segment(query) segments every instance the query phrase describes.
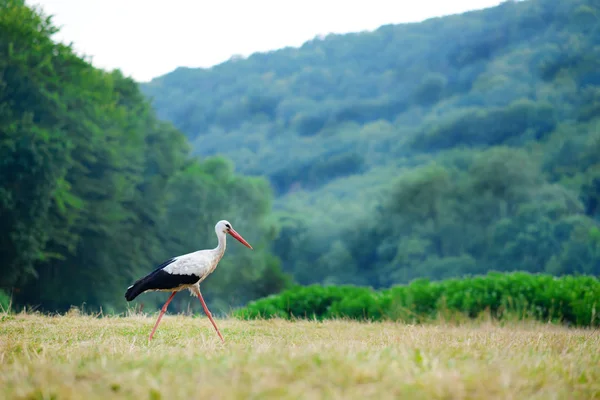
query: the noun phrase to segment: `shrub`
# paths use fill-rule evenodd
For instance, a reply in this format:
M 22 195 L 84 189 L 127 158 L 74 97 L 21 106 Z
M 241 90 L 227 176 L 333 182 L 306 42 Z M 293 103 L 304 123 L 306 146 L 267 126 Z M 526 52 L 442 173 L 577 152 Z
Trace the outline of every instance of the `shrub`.
M 242 319 L 265 318 L 307 318 L 316 319 L 349 318 L 359 320 L 384 320 L 420 322 L 441 317 L 448 314 L 459 314 L 473 319 L 487 312 L 492 318 L 501 319 L 506 317 L 556 322 L 579 326 L 600 326 L 598 311 L 600 307 L 600 279 L 590 276 L 572 276 L 554 277 L 550 275 L 519 272 L 511 273 L 490 272 L 486 275 L 433 282 L 421 278 L 408 284 L 379 291 L 364 287 L 348 286 L 323 286 L 319 285 L 295 286 L 288 290 L 250 303 L 245 307 L 235 311 L 234 315 Z

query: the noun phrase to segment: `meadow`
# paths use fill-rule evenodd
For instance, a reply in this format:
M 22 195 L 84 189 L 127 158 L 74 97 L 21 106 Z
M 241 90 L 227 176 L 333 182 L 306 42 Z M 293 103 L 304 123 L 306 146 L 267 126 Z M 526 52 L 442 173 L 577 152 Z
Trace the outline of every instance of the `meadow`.
M 165 315 L 152 342 L 146 340 L 157 315 L 132 314 L 125 317 L 100 317 L 73 312 L 52 316 L 24 312 L 0 314 L 0 391 L 5 399 L 185 399 L 189 398 L 218 399 L 346 399 L 350 398 L 479 399 L 600 399 L 600 333 L 594 328 L 572 328 L 535 321 L 500 321 L 482 316 L 468 321 L 438 321 L 419 325 L 389 321 L 372 322 L 337 319 L 323 321 L 311 320 L 260 319 L 242 320 L 229 318 L 216 320 L 227 342 L 221 343 L 207 318 L 178 315 Z

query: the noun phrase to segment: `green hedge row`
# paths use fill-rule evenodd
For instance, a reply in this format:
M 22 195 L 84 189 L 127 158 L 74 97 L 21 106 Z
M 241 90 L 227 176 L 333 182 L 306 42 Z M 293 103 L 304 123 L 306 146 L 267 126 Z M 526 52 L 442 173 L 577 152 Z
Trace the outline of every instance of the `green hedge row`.
M 600 326 L 600 279 L 590 276 L 570 276 L 556 277 L 549 275 L 538 275 L 519 272 L 515 273 L 492 273 L 482 276 L 431 282 L 424 279 L 416 280 L 409 284 L 378 291 L 366 287 L 346 286 L 296 286 L 281 293 L 257 300 L 234 312 L 234 316 L 241 319 L 268 318 L 314 318 L 318 319 L 347 318 L 362 320 L 384 320 L 403 321 L 416 323 L 434 319 L 461 316 L 473 318 L 487 312 L 494 318 L 537 319 L 543 321 L 559 322 L 579 326 Z

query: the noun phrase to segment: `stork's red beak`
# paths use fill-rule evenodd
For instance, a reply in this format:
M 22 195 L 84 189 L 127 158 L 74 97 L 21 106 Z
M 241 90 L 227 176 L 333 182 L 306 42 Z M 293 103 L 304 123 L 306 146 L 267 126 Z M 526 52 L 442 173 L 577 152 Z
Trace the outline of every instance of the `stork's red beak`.
M 240 235 L 232 228 L 230 228 L 228 232 L 232 236 L 248 248 L 253 249 L 251 245 Z

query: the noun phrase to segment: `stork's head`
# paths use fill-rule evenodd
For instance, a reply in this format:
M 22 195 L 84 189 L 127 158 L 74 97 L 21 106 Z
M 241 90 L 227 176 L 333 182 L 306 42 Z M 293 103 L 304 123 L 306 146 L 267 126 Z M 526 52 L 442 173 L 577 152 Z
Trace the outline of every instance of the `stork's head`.
M 226 220 L 220 220 L 215 226 L 215 230 L 217 235 L 221 233 L 229 234 L 232 236 L 248 248 L 253 249 L 251 245 L 239 234 L 234 230 L 230 222 Z

